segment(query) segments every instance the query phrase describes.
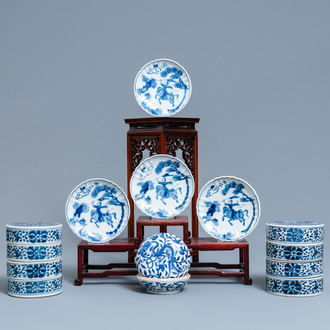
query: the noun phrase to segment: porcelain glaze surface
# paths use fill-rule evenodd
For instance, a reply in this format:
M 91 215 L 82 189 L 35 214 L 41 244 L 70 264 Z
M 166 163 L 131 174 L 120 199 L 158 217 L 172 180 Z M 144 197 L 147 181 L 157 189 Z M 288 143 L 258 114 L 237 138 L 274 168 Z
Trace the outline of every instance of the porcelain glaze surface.
M 267 240 L 280 242 L 301 243 L 306 243 L 323 242 L 324 238 L 324 226 L 322 223 L 314 222 L 300 222 L 292 221 L 288 222 L 284 221 L 278 221 L 276 222 L 267 223 L 266 230 L 266 236 Z
M 174 235 L 167 233 L 162 233 L 151 236 L 142 242 L 137 252 L 136 259 L 136 263 L 139 274 L 144 277 L 153 278 L 177 278 L 187 275 L 190 267 L 191 260 L 188 248 L 182 240 Z
M 188 74 L 182 66 L 172 60 L 164 59 L 158 59 L 146 64 L 138 73 L 135 79 L 134 86 L 134 94 L 139 105 L 149 114 L 155 116 L 171 116 L 182 110 L 188 102 L 191 94 L 191 82 Z
M 25 244 L 29 245 L 34 244 L 48 244 L 57 243 L 61 242 L 62 238 L 62 224 L 51 223 L 37 222 L 36 223 L 30 222 L 25 223 L 18 223 L 10 224 L 6 225 L 7 243 L 21 244 Z
M 44 280 L 38 280 L 34 281 L 30 280 L 22 280 L 8 279 L 8 294 L 12 296 L 26 298 L 33 298 L 50 296 L 58 294 L 62 292 L 62 276 L 52 279 Z
M 282 243 L 266 242 L 266 255 L 271 258 L 281 260 L 288 260 L 305 261 L 323 259 L 323 243 L 313 244 L 294 244 L 296 245 Z
M 66 216 L 69 226 L 76 235 L 85 240 L 91 242 L 106 242 L 118 236 L 123 231 L 127 224 L 130 212 L 128 199 L 122 189 L 113 182 L 103 179 L 90 179 L 80 184 L 73 190 L 68 199 L 66 206 Z
M 282 278 L 278 278 L 274 277 L 266 276 L 266 288 L 267 292 L 278 295 L 287 296 L 302 297 L 318 295 L 323 293 L 323 276 L 315 277 L 306 279 Z
M 183 277 L 165 279 L 151 278 L 143 277 L 139 275 L 137 275 L 137 279 L 138 278 L 140 283 L 147 291 L 147 292 L 155 294 L 170 294 L 177 293 L 186 285 L 190 278 L 189 274 Z
M 16 278 L 17 279 L 39 279 L 55 277 L 61 275 L 62 271 L 62 263 L 61 259 L 57 260 L 47 262 L 31 263 L 14 262 L 7 261 L 7 276 L 12 279 Z
M 179 214 L 188 206 L 194 193 L 194 179 L 188 167 L 178 158 L 167 155 L 155 155 L 142 161 L 135 170 L 130 181 L 130 189 L 132 197 L 135 203 L 141 211 L 150 216 L 156 218 L 169 218 Z
M 269 275 L 279 277 L 293 277 L 298 278 L 316 276 L 323 274 L 323 260 L 298 262 L 290 261 L 280 261 L 268 259 L 266 261 L 266 273 Z
M 62 245 L 60 242 L 59 244 L 41 245 L 29 245 L 31 246 L 23 245 L 7 244 L 7 259 L 14 261 L 34 261 L 51 260 L 59 258 L 62 256 Z
M 258 223 L 260 215 L 260 204 L 258 196 L 252 187 L 246 182 L 241 179 L 234 177 L 224 176 L 209 181 L 200 191 L 197 202 L 197 214 L 200 222 L 205 231 L 213 237 L 220 240 L 227 241 L 234 241 L 244 238 L 252 232 Z

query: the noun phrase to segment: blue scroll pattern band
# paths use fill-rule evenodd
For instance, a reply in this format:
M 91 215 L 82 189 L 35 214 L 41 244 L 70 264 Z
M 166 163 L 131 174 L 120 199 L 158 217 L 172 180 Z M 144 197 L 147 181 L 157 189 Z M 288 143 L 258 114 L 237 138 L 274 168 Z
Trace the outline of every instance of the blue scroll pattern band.
M 166 294 L 167 293 L 174 293 L 180 291 L 185 285 L 188 281 L 189 280 L 182 280 L 178 279 L 177 281 L 171 282 L 152 281 L 148 281 L 140 280 L 140 284 L 149 292 L 154 293 Z
M 15 296 L 29 297 L 38 296 L 45 296 L 60 293 L 62 290 L 62 276 L 52 279 L 47 280 L 33 281 L 22 281 L 18 280 L 8 279 L 8 294 Z
M 35 245 L 29 245 L 31 246 L 23 245 L 15 245 L 7 244 L 7 259 L 11 260 L 22 261 L 32 261 L 51 260 L 59 258 L 62 256 L 62 244 L 42 245 L 41 246 Z
M 275 259 L 284 260 L 298 260 L 302 261 L 317 260 L 323 258 L 323 244 L 307 245 L 287 245 L 274 243 L 270 242 L 266 242 L 266 255 L 271 258 Z
M 7 275 L 9 278 L 24 279 L 35 279 L 48 278 L 55 277 L 61 275 L 62 271 L 62 263 L 61 259 L 53 261 L 40 263 L 20 263 L 7 261 Z
M 31 244 L 52 243 L 56 243 L 62 241 L 62 232 L 61 228 L 57 229 L 52 229 L 44 230 L 40 229 L 36 230 L 28 230 L 24 229 L 20 230 L 7 228 L 7 243 Z
M 323 260 L 314 261 L 306 262 L 292 262 L 278 261 L 266 259 L 266 273 L 269 275 L 281 277 L 306 277 L 322 275 L 323 273 Z
M 315 227 L 309 228 L 299 227 L 301 228 L 293 227 L 285 227 L 267 226 L 267 240 L 282 242 L 305 243 L 318 242 L 322 242 L 324 239 L 324 227 Z
M 266 282 L 266 288 L 267 292 L 280 295 L 301 296 L 305 296 L 321 294 L 323 291 L 323 277 L 314 278 L 308 279 L 280 279 L 269 277 L 267 275 Z

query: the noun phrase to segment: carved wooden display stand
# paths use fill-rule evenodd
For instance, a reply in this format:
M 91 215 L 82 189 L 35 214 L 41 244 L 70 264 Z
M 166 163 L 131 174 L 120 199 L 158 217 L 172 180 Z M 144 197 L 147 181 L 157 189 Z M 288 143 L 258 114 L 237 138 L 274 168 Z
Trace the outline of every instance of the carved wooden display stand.
M 199 122 L 199 118 L 150 117 L 152 118 L 126 119 L 125 122 L 130 125 L 127 135 L 127 168 L 128 198 L 131 212 L 128 224 L 128 238 L 116 238 L 106 243 L 92 244 L 82 240 L 78 247 L 78 276 L 75 282 L 76 285 L 81 285 L 84 278 L 104 277 L 112 275 L 132 275 L 137 274 L 134 258 L 139 245 L 143 239 L 145 226 L 159 226 L 161 232 L 167 232 L 167 226 L 183 226 L 183 239 L 190 250 L 193 260 L 190 271 L 191 275 L 214 275 L 228 277 L 243 277 L 245 285 L 253 283 L 249 276 L 249 243 L 245 240 L 233 242 L 221 242 L 211 237 L 201 238 L 198 233 L 198 220 L 196 210 L 196 206 L 198 194 L 198 134 L 194 125 Z M 194 176 L 195 188 L 191 203 L 191 234 L 188 229 L 188 216 L 178 216 L 171 219 L 152 219 L 146 216 L 140 217 L 136 222 L 137 231 L 135 235 L 134 203 L 130 191 L 130 181 L 132 174 L 143 158 L 158 154 L 168 154 L 172 156 L 179 156 L 178 151 L 181 151 L 183 160 Z M 215 262 L 199 262 L 199 251 L 226 251 L 239 249 L 239 262 L 235 264 L 222 264 Z M 128 252 L 128 263 L 111 263 L 107 265 L 89 265 L 88 254 L 89 250 L 96 252 Z M 103 272 L 91 272 L 91 270 L 103 270 Z

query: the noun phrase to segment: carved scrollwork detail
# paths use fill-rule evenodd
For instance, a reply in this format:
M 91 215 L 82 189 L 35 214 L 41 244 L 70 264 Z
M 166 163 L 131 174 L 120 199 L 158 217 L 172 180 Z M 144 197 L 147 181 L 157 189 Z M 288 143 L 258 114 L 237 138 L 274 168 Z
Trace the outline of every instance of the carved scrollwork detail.
M 131 137 L 130 140 L 131 147 L 132 153 L 132 171 L 134 171 L 141 161 L 143 157 L 143 152 L 144 150 L 148 150 L 150 155 L 151 156 L 159 153 L 159 139 L 158 137 L 152 138 L 142 138 L 135 139 Z
M 190 138 L 177 138 L 175 139 L 171 138 L 167 138 L 166 142 L 167 146 L 167 153 L 170 155 L 175 157 L 178 150 L 182 150 L 182 157 L 184 161 L 194 176 L 194 138 L 192 137 Z

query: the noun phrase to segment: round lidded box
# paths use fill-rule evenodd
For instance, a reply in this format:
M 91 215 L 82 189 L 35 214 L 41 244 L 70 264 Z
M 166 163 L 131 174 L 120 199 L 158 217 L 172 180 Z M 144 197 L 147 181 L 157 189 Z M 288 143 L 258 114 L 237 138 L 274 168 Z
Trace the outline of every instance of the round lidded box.
M 137 252 L 136 263 L 139 274 L 143 277 L 156 278 L 175 278 L 182 277 L 187 275 L 190 267 L 191 260 L 189 251 L 185 243 L 179 238 L 174 235 L 167 233 L 160 233 L 152 236 L 143 241 Z
M 285 242 L 296 243 L 312 243 L 323 242 L 324 238 L 324 224 L 320 222 L 308 221 L 274 221 L 266 224 L 267 228 L 266 237 L 267 241 Z
M 179 238 L 174 235 L 167 233 L 160 233 L 152 236 L 143 241 L 137 252 L 136 259 L 136 263 L 139 274 L 137 277 L 140 283 L 149 293 L 160 294 L 165 294 L 178 293 L 189 280 L 190 276 L 188 273 L 190 266 L 191 260 L 189 251 L 185 243 Z
M 270 276 L 266 275 L 266 291 L 269 293 L 282 296 L 301 297 L 307 297 L 319 295 L 323 293 L 323 276 L 318 276 L 307 278 L 282 278 Z
M 53 296 L 62 292 L 62 246 L 61 242 L 62 238 L 62 224 L 50 222 L 17 222 L 6 225 L 7 237 L 7 265 L 8 287 L 8 295 L 27 298 Z
M 56 243 L 61 242 L 62 236 L 62 224 L 50 222 L 18 222 L 6 225 L 7 233 L 7 243 L 24 244 L 29 244 L 27 245 L 36 244 L 45 244 Z
M 320 295 L 323 291 L 323 254 L 324 224 L 320 222 L 308 221 L 274 221 L 266 224 L 267 227 L 266 232 L 266 291 L 275 295 L 301 297 Z

